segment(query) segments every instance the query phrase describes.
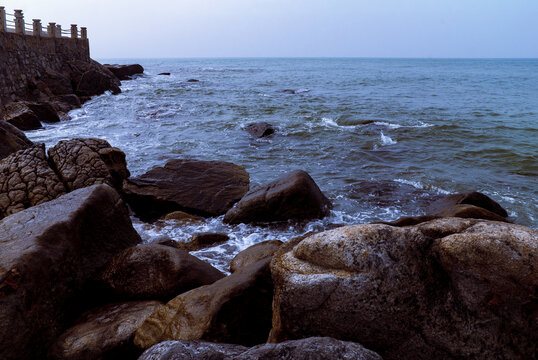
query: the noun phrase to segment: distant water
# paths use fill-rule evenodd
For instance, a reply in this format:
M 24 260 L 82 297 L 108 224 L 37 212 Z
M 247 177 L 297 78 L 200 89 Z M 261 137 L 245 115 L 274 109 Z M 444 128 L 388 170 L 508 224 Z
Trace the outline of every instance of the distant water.
M 53 145 L 60 140 L 75 137 L 100 137 L 126 152 L 129 168 L 135 177 L 173 158 L 190 158 L 228 161 L 244 166 L 250 174 L 252 186 L 264 183 L 294 169 L 306 169 L 336 206 L 329 218 L 304 224 L 288 224 L 272 227 L 232 226 L 222 225 L 221 218 L 211 219 L 203 225 L 180 227 L 170 221 L 149 225 L 135 220 L 135 226 L 145 240 L 165 235 L 180 241 L 199 231 L 223 231 L 231 234 L 232 242 L 196 254 L 223 269 L 234 254 L 252 244 L 269 239 L 287 239 L 311 230 L 321 230 L 332 224 L 351 224 L 394 219 L 404 215 L 419 215 L 430 199 L 441 194 L 477 190 L 489 195 L 507 209 L 515 223 L 537 227 L 538 212 L 538 60 L 426 60 L 386 59 L 190 59 L 170 60 L 104 59 L 101 63 L 141 63 L 145 68 L 145 76 L 123 83 L 121 95 L 104 94 L 69 114 L 74 119 L 28 133 L 31 139 Z M 247 123 L 265 121 L 278 127 L 278 133 L 270 139 L 253 139 L 243 130 Z M 170 72 L 172 76 L 156 76 L 162 72 Z

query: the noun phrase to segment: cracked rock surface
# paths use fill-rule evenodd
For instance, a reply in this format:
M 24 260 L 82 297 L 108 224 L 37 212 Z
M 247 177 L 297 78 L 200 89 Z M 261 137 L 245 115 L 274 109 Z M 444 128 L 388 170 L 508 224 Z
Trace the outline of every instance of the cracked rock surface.
M 56 174 L 50 167 L 46 157 L 44 144 L 39 144 L 25 150 L 20 151 L 0 161 L 0 219 L 30 207 L 52 200 L 67 192 L 65 187 Z
M 538 340 L 538 231 L 522 226 L 507 223 L 483 220 L 454 218 L 443 218 L 417 225 L 399 228 L 380 224 L 367 224 L 342 227 L 286 243 L 274 255 L 271 267 L 275 288 L 271 341 L 281 341 L 312 336 L 329 336 L 358 342 L 376 351 L 386 359 L 453 359 L 460 358 L 489 359 L 496 358 L 523 359 L 535 357 Z

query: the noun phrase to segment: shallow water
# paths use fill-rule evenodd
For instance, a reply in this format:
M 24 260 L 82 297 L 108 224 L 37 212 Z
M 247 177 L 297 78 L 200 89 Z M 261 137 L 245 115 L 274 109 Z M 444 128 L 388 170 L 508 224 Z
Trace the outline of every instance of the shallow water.
M 123 93 L 115 96 L 108 94 L 95 98 L 70 114 L 73 119 L 28 133 L 31 140 L 53 145 L 60 140 L 77 137 L 100 137 L 125 151 L 131 173 L 136 176 L 173 158 L 190 158 L 228 161 L 244 166 L 250 174 L 253 187 L 295 169 L 306 169 L 336 206 L 328 218 L 304 224 L 288 224 L 269 227 L 225 226 L 218 217 L 200 225 L 180 226 L 173 222 L 161 222 L 150 225 L 135 220 L 135 226 L 146 241 L 165 235 L 181 241 L 200 231 L 220 231 L 229 233 L 232 240 L 226 244 L 196 253 L 224 270 L 235 253 L 257 242 L 274 238 L 285 240 L 308 231 L 324 229 L 332 224 L 350 224 L 395 219 L 404 215 L 420 215 L 431 197 L 446 193 L 477 190 L 489 195 L 505 208 L 516 223 L 536 227 L 538 213 L 538 60 L 272 59 L 228 59 L 126 60 L 104 59 L 103 63 L 141 63 L 146 69 L 144 76 L 123 83 Z M 243 130 L 250 122 L 266 121 L 278 127 L 277 134 L 268 139 L 253 139 Z M 171 72 L 172 76 L 157 76 L 161 72 Z M 200 82 L 186 82 L 193 78 Z

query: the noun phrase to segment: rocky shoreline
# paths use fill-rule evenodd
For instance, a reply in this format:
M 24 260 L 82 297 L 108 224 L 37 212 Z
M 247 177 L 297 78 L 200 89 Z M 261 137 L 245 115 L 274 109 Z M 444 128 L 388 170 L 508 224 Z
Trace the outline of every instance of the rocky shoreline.
M 16 126 L 12 116 L 10 121 L 0 121 L 0 357 L 4 359 L 37 358 L 64 359 L 157 359 L 161 358 L 226 359 L 318 359 L 337 358 L 370 359 L 494 358 L 525 359 L 535 358 L 538 339 L 538 230 L 511 223 L 505 210 L 491 198 L 477 192 L 450 195 L 430 201 L 423 216 L 402 218 L 393 222 L 344 226 L 318 233 L 260 243 L 241 252 L 231 261 L 229 276 L 188 253 L 226 240 L 226 234 L 199 234 L 184 245 L 167 238 L 144 245 L 132 225 L 130 214 L 150 222 L 161 218 L 180 219 L 179 224 L 224 215 L 223 222 L 267 224 L 327 217 L 332 205 L 307 172 L 296 170 L 256 188 L 250 188 L 249 175 L 242 166 L 226 162 L 176 159 L 135 178 L 131 177 L 123 152 L 101 139 L 67 139 L 46 150 L 44 144 L 32 144 Z M 95 69 L 87 67 L 71 90 L 78 100 L 109 89 L 130 71 L 141 71 L 137 66 L 103 69 L 100 75 L 92 79 Z M 53 95 L 50 106 L 62 115 L 52 81 L 45 84 Z M 251 127 L 253 136 L 268 136 L 269 123 Z M 43 122 L 33 101 L 18 104 Z

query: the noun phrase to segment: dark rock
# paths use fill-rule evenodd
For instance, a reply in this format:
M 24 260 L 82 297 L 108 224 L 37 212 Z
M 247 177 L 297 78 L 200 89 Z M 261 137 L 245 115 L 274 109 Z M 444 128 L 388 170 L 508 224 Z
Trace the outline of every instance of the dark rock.
M 479 192 L 471 192 L 467 193 L 461 193 L 448 195 L 445 197 L 434 202 L 426 209 L 426 213 L 435 215 L 455 205 L 464 204 L 472 205 L 483 208 L 496 214 L 502 217 L 507 217 L 508 215 L 506 211 L 496 202 L 487 196 Z
M 443 217 L 450 217 L 469 218 L 491 220 L 495 221 L 510 222 L 505 218 L 497 214 L 480 207 L 472 205 L 464 204 L 458 204 L 445 209 L 437 213 L 438 216 Z
M 72 94 L 74 91 L 71 81 L 70 77 L 64 73 L 59 72 L 51 70 L 47 70 L 40 79 L 48 88 L 52 94 L 57 95 L 63 95 Z
M 272 256 L 283 243 L 282 241 L 278 240 L 267 240 L 269 241 L 264 241 L 251 246 L 237 254 L 232 260 L 230 264 L 230 272 L 233 273 L 240 269 L 258 261 Z
M 75 94 L 80 97 L 89 96 L 99 95 L 105 92 L 110 90 L 114 94 L 120 93 L 121 91 L 118 85 L 113 82 L 107 74 L 100 71 L 94 70 L 90 70 L 83 73 L 77 85 Z
M 273 360 L 289 359 L 300 360 L 350 359 L 357 360 L 383 360 L 378 354 L 365 348 L 359 344 L 355 343 L 342 341 L 326 337 L 314 337 L 310 338 L 290 341 L 277 344 L 261 344 L 249 349 L 245 347 L 238 345 L 216 343 L 194 340 L 167 341 L 155 345 L 143 353 L 139 360 L 162 359 L 183 359 L 246 360 L 256 359 Z
M 48 151 L 51 162 L 64 183 L 70 191 L 95 184 L 107 184 L 121 190 L 122 185 L 124 180 L 130 175 L 126 165 L 125 154 L 117 148 L 111 147 L 107 141 L 100 139 L 74 139 L 61 141 Z
M 98 185 L 75 191 L 56 199 L 10 216 L 0 221 L 0 256 L 2 263 L 0 270 L 0 359 L 43 359 L 47 349 L 85 305 L 88 295 L 83 293 L 88 281 L 107 261 L 113 254 L 140 241 L 140 237 L 133 228 L 126 207 L 115 190 L 105 185 Z
M 54 199 L 66 193 L 64 185 L 55 173 L 50 167 L 46 157 L 44 144 L 40 144 L 12 154 L 0 161 L 0 219 L 23 210 L 29 207 L 41 204 Z
M 199 82 L 199 80 L 195 79 L 188 79 L 187 82 L 191 82 L 191 83 L 195 82 Z
M 188 242 L 178 242 L 178 247 L 186 251 L 196 251 L 221 244 L 229 240 L 229 236 L 227 234 L 219 233 L 203 232 L 205 233 L 195 233 L 192 237 Z
M 147 244 L 126 249 L 112 258 L 103 270 L 100 276 L 100 285 L 120 300 L 143 299 L 157 299 L 166 301 L 181 293 L 200 286 L 211 284 L 224 277 L 222 273 L 208 264 L 191 255 L 186 252 L 169 246 L 154 244 Z
M 371 124 L 375 122 L 374 120 L 364 120 L 360 121 L 356 124 L 361 125 L 366 125 Z
M 176 241 L 167 236 L 161 236 L 151 241 L 151 244 L 155 244 L 167 246 L 178 249 L 181 249 L 181 247 L 178 242 L 179 241 Z
M 7 122 L 21 130 L 27 131 L 42 128 L 42 125 L 37 116 L 28 106 L 25 102 L 14 102 L 7 105 L 3 116 L 3 120 Z
M 249 176 L 244 168 L 228 162 L 187 160 L 171 160 L 163 167 L 156 167 L 140 177 L 129 179 L 124 183 L 124 191 L 125 197 L 132 209 L 141 219 L 154 220 L 165 214 L 178 210 L 202 216 L 217 216 L 223 214 L 248 191 L 249 183 Z
M 273 182 L 250 191 L 231 209 L 226 214 L 223 221 L 230 224 L 257 222 L 284 221 L 291 219 L 298 220 L 303 219 L 322 218 L 330 213 L 329 211 L 332 206 L 329 200 L 325 197 L 311 177 L 305 172 L 300 170 L 296 170 L 281 177 Z
M 285 89 L 281 91 L 282 93 L 291 94 L 296 94 L 296 91 L 292 89 Z
M 388 222 L 379 222 L 379 224 L 384 224 L 393 226 L 397 227 L 410 226 L 416 225 L 421 223 L 426 222 L 440 218 L 441 216 L 428 215 L 424 215 L 422 216 L 408 216 L 402 217 L 396 220 Z
M 144 72 L 144 68 L 140 64 L 120 65 L 113 65 L 105 64 L 104 66 L 109 70 L 120 80 L 130 80 L 133 75 L 141 74 Z
M 249 124 L 245 129 L 248 133 L 257 138 L 260 138 L 269 136 L 275 133 L 275 129 L 274 128 L 271 124 L 264 122 L 261 122 L 257 123 Z
M 174 220 L 178 222 L 185 223 L 185 224 L 196 223 L 204 222 L 205 218 L 190 214 L 187 213 L 182 211 L 175 211 L 165 215 L 162 219 L 166 221 Z
M 167 72 L 162 72 L 164 73 L 160 73 L 157 75 L 161 75 L 168 76 L 172 74 L 168 72 Z
M 32 103 L 28 102 L 26 105 L 37 117 L 41 122 L 50 123 L 55 123 L 60 121 L 59 117 L 56 111 L 53 106 L 49 103 L 43 102 L 45 103 Z
M 57 106 L 58 110 L 66 113 L 73 109 L 80 108 L 81 106 L 81 102 L 79 97 L 74 94 L 70 94 L 66 95 L 58 96 L 54 98 L 56 106 Z
M 320 335 L 355 341 L 376 350 L 386 359 L 453 359 L 458 358 L 491 359 L 503 354 L 505 358 L 518 359 L 533 358 L 538 338 L 538 314 L 535 307 L 538 258 L 538 232 L 532 229 L 507 223 L 483 220 L 452 218 L 442 218 L 411 227 L 403 228 L 372 224 L 349 226 L 313 235 L 294 243 L 283 245 L 273 257 L 271 266 L 275 286 L 273 328 L 270 341 L 279 341 Z
M 74 326 L 65 331 L 55 342 L 49 351 L 49 358 L 59 360 L 88 360 L 113 358 L 120 359 L 135 359 L 141 352 L 134 346 L 133 341 L 134 334 L 137 329 L 147 317 L 163 304 L 157 301 L 140 301 L 138 302 L 131 302 L 111 304 L 90 310 L 79 318 Z
M 265 342 L 271 327 L 271 309 L 273 288 L 269 265 L 271 259 L 267 258 L 244 268 L 208 286 L 197 288 L 176 297 L 149 317 L 137 331 L 135 337 L 135 345 L 145 349 L 159 342 L 169 339 L 181 340 L 186 339 L 196 339 L 219 342 L 238 344 L 249 346 Z
M 33 144 L 24 134 L 24 133 L 14 126 L 4 121 L 0 121 L 0 160 L 5 158 L 9 155 L 15 152 L 32 146 Z

